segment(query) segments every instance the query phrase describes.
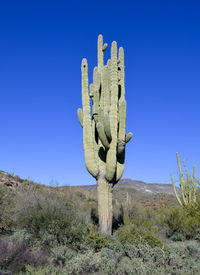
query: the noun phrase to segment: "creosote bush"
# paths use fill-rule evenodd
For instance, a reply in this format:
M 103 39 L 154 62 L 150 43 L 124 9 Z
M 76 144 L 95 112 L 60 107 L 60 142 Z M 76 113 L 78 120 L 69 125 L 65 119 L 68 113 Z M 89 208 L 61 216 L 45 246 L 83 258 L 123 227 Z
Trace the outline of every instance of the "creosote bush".
M 169 237 L 173 236 L 176 233 L 182 234 L 183 238 L 190 239 L 194 239 L 197 234 L 198 234 L 200 227 L 200 222 L 199 215 L 200 211 L 194 211 L 194 209 L 185 209 L 181 207 L 176 207 L 178 208 L 171 209 L 168 214 L 168 215 L 165 220 L 165 222 L 168 228 L 167 235 Z
M 115 232 L 115 236 L 119 239 L 120 242 L 125 244 L 126 243 L 136 244 L 141 243 L 146 243 L 152 247 L 156 247 L 157 246 L 161 248 L 164 248 L 165 246 L 163 242 L 151 231 L 140 228 L 139 228 L 134 224 L 128 224 L 121 227 Z
M 39 245 L 43 245 L 51 247 L 58 244 L 64 244 L 68 243 L 78 248 L 79 245 L 83 240 L 87 231 L 86 221 L 79 215 L 75 204 L 69 199 L 69 195 L 64 194 L 56 192 L 52 192 L 51 190 L 43 192 L 34 190 L 34 191 L 29 193 L 28 196 L 23 199 L 18 201 L 16 205 L 16 212 L 13 218 L 15 223 L 15 226 L 19 229 L 25 229 L 27 233 L 31 235 L 32 243 Z

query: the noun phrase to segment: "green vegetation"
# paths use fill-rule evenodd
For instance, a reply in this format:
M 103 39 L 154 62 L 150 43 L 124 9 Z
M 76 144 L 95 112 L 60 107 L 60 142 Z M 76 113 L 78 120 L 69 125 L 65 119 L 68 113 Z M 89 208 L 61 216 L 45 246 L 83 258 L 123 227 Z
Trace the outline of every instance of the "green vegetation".
M 111 53 L 111 59 L 108 60 L 107 65 L 104 66 L 104 52 L 107 47 L 107 43 L 103 44 L 103 37 L 99 34 L 98 41 L 98 65 L 94 68 L 93 77 L 93 82 L 90 86 L 90 91 L 88 90 L 89 86 L 88 81 L 88 67 L 87 60 L 83 58 L 81 67 L 82 75 L 82 103 L 83 109 L 78 109 L 78 115 L 79 121 L 83 129 L 83 141 L 86 167 L 90 174 L 97 180 L 98 200 L 98 216 L 99 226 L 102 233 L 112 234 L 112 199 L 113 187 L 119 180 L 123 174 L 125 158 L 125 145 L 132 137 L 132 133 L 126 134 L 126 105 L 125 94 L 124 71 L 124 51 L 121 46 L 118 53 L 116 41 L 112 42 Z M 92 100 L 92 111 L 90 105 L 90 97 Z
M 166 195 L 146 195 L 127 188 L 118 189 L 114 190 L 113 217 L 113 236 L 101 233 L 97 228 L 98 220 L 96 194 L 79 188 L 71 187 L 48 187 L 19 179 L 19 185 L 9 186 L 0 185 L 0 274 L 112 274 L 189 274 L 200 274 L 200 202 L 197 198 L 196 203 L 184 208 L 176 203 L 176 199 Z M 11 175 L 7 175 L 10 180 Z

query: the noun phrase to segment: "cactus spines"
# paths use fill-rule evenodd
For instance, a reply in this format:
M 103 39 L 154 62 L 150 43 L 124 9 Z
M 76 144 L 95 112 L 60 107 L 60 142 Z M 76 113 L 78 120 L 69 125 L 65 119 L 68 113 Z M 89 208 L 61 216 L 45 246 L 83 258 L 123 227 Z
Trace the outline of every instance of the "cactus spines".
M 171 177 L 171 179 L 175 195 L 180 205 L 186 207 L 189 205 L 196 203 L 197 189 L 196 182 L 197 184 L 196 175 L 196 168 L 194 165 L 193 170 L 193 178 L 192 180 L 188 171 L 186 175 L 186 180 L 183 175 L 181 166 L 179 158 L 178 153 L 176 153 L 178 167 L 179 169 L 179 177 L 180 183 L 181 195 L 182 199 L 178 196 L 175 185 L 173 177 Z
M 99 34 L 97 45 L 98 50 L 97 57 L 97 66 L 93 71 L 93 83 L 91 83 L 89 89 L 88 78 L 88 66 L 86 58 L 82 60 L 82 109 L 78 109 L 78 116 L 80 124 L 83 128 L 83 140 L 86 166 L 91 175 L 96 178 L 97 182 L 99 224 L 100 228 L 103 233 L 111 234 L 112 230 L 112 194 L 113 186 L 116 184 L 123 174 L 125 158 L 125 147 L 132 137 L 132 133 L 126 134 L 126 103 L 125 98 L 124 67 L 124 51 L 121 46 L 118 51 L 116 41 L 112 42 L 111 51 L 111 59 L 108 60 L 106 65 L 104 65 L 104 52 L 107 48 L 107 44 L 103 42 L 103 36 Z M 92 111 L 90 105 L 90 98 L 92 102 Z

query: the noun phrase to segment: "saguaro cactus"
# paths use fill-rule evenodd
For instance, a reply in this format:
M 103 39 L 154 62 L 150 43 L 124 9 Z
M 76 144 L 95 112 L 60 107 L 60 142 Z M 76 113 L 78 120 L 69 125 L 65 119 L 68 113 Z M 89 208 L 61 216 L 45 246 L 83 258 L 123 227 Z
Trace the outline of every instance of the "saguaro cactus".
M 189 172 L 187 172 L 186 179 L 186 181 L 183 175 L 181 166 L 179 158 L 178 153 L 176 153 L 178 166 L 179 170 L 180 186 L 182 199 L 178 196 L 175 185 L 173 177 L 171 177 L 172 184 L 173 186 L 174 192 L 178 201 L 181 206 L 186 206 L 192 204 L 196 202 L 197 192 L 197 185 L 196 172 L 196 168 L 197 167 L 193 166 L 193 179 L 191 179 Z
M 113 187 L 119 180 L 123 174 L 125 158 L 125 145 L 132 137 L 132 133 L 126 134 L 126 107 L 125 94 L 124 71 L 124 51 L 121 46 L 117 52 L 117 44 L 114 40 L 111 47 L 111 59 L 108 60 L 106 65 L 104 65 L 104 52 L 108 45 L 104 44 L 102 35 L 98 36 L 98 64 L 93 71 L 93 82 L 89 87 L 88 78 L 88 67 L 87 60 L 84 58 L 81 65 L 82 77 L 82 109 L 78 109 L 78 115 L 79 121 L 83 129 L 83 138 L 85 161 L 86 167 L 89 172 L 97 181 L 98 205 L 99 226 L 101 231 L 107 234 L 111 234 L 112 230 L 112 191 Z M 92 109 L 91 106 L 91 100 L 92 102 Z

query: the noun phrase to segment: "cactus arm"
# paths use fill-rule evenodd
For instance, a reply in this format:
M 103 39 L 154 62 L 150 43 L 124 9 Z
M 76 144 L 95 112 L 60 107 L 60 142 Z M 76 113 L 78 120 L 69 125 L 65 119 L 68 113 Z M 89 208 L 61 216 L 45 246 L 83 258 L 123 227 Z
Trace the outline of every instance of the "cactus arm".
M 96 66 L 93 71 L 93 91 L 94 89 L 93 94 L 93 117 L 96 123 L 100 120 L 98 120 L 99 102 L 99 97 L 100 81 L 100 74 L 98 73 L 98 69 Z
M 108 59 L 107 64 L 108 78 L 108 101 L 109 103 L 108 106 L 109 104 L 108 109 L 108 113 L 110 112 L 111 98 L 111 61 L 112 60 Z
M 110 146 L 104 131 L 104 127 L 102 123 L 100 122 L 99 121 L 96 125 L 97 130 L 99 137 L 99 138 L 101 141 L 106 150 L 108 150 Z
M 124 141 L 125 143 L 125 139 L 126 125 L 126 113 L 127 105 L 125 100 L 124 99 L 122 100 L 121 101 L 119 105 L 119 135 L 118 137 L 119 139 Z
M 104 53 L 103 44 L 103 36 L 100 34 L 98 37 L 97 45 L 98 51 L 98 70 L 101 71 L 104 65 L 104 58 L 103 51 Z
M 173 177 L 171 177 L 172 184 L 175 195 L 180 205 L 183 206 L 183 205 L 177 193 L 177 192 L 174 181 Z
M 93 139 L 94 153 L 96 164 L 97 162 L 98 169 L 99 171 L 99 158 L 98 153 L 99 149 L 98 142 L 98 135 L 96 127 L 96 124 L 94 119 L 92 119 L 92 123 Z
M 83 128 L 83 113 L 81 108 L 80 107 L 77 111 L 77 115 L 78 115 L 79 122 L 82 128 Z
M 107 49 L 108 45 L 107 43 L 104 43 L 102 48 L 103 52 Z
M 97 177 L 98 172 L 97 165 L 95 161 L 94 153 L 93 140 L 92 127 L 91 120 L 91 116 L 90 101 L 88 87 L 88 69 L 87 60 L 83 58 L 82 63 L 82 96 L 83 116 L 83 138 L 84 150 L 86 167 L 89 172 L 93 177 Z
M 111 141 L 112 137 L 111 136 L 110 125 L 110 121 L 108 113 L 105 113 L 104 116 L 104 127 L 106 136 L 109 142 Z
M 180 183 L 182 198 L 185 205 L 187 205 L 186 194 L 185 186 L 185 182 L 182 171 L 180 162 L 179 158 L 178 153 L 176 153 L 178 166 L 179 169 Z
M 99 99 L 99 95 L 100 79 L 97 67 L 95 67 L 93 71 L 93 84 L 90 84 L 90 96 L 92 99 L 92 104 L 93 102 L 92 109 L 93 113 L 92 114 L 92 123 L 93 133 L 93 137 L 94 153 L 96 161 L 99 170 L 98 150 L 99 152 L 98 140 L 98 136 L 96 128 L 96 124 L 98 121 L 98 117 Z
M 117 120 L 118 114 L 118 88 L 117 67 L 117 44 L 114 40 L 114 42 L 112 42 L 111 53 L 111 96 L 110 117 L 110 124 L 112 140 L 110 144 L 110 148 L 108 151 L 107 156 L 106 177 L 109 182 L 113 182 L 114 178 L 115 178 L 116 168 L 117 158 L 116 154 L 117 144 L 117 134 L 118 118 Z
M 126 112 L 127 106 L 126 108 L 125 93 L 125 76 L 124 55 L 124 51 L 123 47 L 120 47 L 119 50 L 118 70 L 119 74 L 119 95 L 118 93 L 119 101 L 119 130 L 118 141 L 117 154 L 118 152 L 117 161 L 117 173 L 116 180 L 118 181 L 122 176 L 124 170 L 125 160 L 125 153 L 126 133 Z
M 115 184 L 119 181 L 123 174 L 125 161 L 125 153 L 124 151 L 121 155 L 120 152 L 117 156 L 117 169 L 116 182 Z M 118 151 L 120 151 L 119 149 Z
M 125 142 L 128 143 L 131 139 L 133 135 L 130 131 L 127 135 L 126 133 L 125 140 Z
M 117 154 L 120 156 L 124 154 L 125 148 L 125 142 L 123 140 L 119 139 L 118 138 L 117 149 Z
M 120 47 L 119 50 L 119 68 L 118 66 L 119 72 L 119 77 L 120 75 L 119 84 L 121 89 L 121 93 L 120 98 L 122 100 L 124 100 L 125 96 L 125 77 L 124 68 L 125 70 L 124 61 L 124 51 L 123 47 Z
M 102 87 L 103 93 L 104 99 L 103 97 L 104 103 L 103 101 L 104 110 L 104 114 L 107 113 L 108 113 L 109 109 L 109 98 L 110 94 L 109 87 L 109 79 L 110 75 L 109 74 L 109 70 L 108 65 L 106 65 L 103 70 L 103 76 Z
M 125 154 L 125 140 L 126 122 L 126 101 L 123 99 L 122 99 L 119 105 L 119 132 L 117 148 L 118 157 L 117 166 L 117 180 L 119 180 L 120 179 L 122 175 L 124 170 Z
M 92 98 L 93 100 L 94 94 L 94 85 L 92 84 L 90 84 L 90 98 Z
M 104 113 L 102 108 L 100 107 L 99 106 L 98 113 L 98 121 L 102 123 L 103 126 L 104 124 Z
M 99 92 L 101 83 L 101 76 L 98 70 L 98 67 L 95 67 L 93 71 L 93 82 L 94 90 Z
M 94 91 L 94 95 L 93 99 L 94 97 L 93 104 L 93 115 L 92 115 L 94 119 L 94 120 L 96 124 L 99 120 L 99 95 L 98 91 Z
M 196 168 L 197 167 L 193 166 L 193 183 L 192 181 L 193 185 L 193 201 L 196 202 L 197 187 L 196 184 L 197 180 L 196 179 Z
M 187 196 L 188 202 L 189 204 L 192 200 L 192 189 L 190 175 L 188 171 L 187 176 Z
M 118 142 L 117 151 L 118 155 L 117 160 L 117 174 L 116 178 L 118 182 L 122 175 L 124 170 L 125 160 L 125 146 L 126 126 L 126 111 L 127 107 L 126 106 L 125 95 L 125 91 L 124 74 L 125 76 L 124 69 L 124 51 L 122 47 L 120 47 L 119 50 L 119 64 L 118 68 L 119 72 L 119 95 L 118 93 L 119 101 L 119 129 Z

